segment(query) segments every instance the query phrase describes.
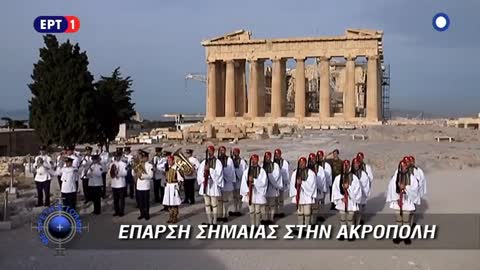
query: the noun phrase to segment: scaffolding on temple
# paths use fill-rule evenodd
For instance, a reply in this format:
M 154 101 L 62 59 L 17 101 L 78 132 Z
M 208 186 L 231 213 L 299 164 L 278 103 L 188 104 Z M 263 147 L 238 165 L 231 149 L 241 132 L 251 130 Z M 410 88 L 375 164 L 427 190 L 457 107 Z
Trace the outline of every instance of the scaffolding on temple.
M 384 120 L 388 120 L 391 119 L 390 102 L 390 64 L 382 64 L 382 108 L 383 116 Z

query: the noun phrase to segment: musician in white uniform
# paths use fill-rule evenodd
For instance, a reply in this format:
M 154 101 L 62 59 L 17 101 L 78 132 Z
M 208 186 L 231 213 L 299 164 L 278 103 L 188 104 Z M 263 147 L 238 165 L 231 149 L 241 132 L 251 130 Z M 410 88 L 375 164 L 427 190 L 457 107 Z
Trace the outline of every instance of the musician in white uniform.
M 290 181 L 290 186 L 289 195 L 292 199 L 292 203 L 295 203 L 297 207 L 297 216 L 299 225 L 310 225 L 311 223 L 312 205 L 315 204 L 315 200 L 317 195 L 317 181 L 316 176 L 314 171 L 310 170 L 307 166 L 307 160 L 305 157 L 301 157 L 298 162 L 296 170 L 293 171 Z
M 138 151 L 140 162 L 142 164 L 141 171 L 135 171 L 135 167 L 132 171 L 132 175 L 136 181 L 136 191 L 138 207 L 140 211 L 140 215 L 138 219 L 142 219 L 149 220 L 150 218 L 149 210 L 150 204 L 150 193 L 151 181 L 153 181 L 153 166 L 148 160 L 149 157 L 147 152 L 143 150 Z
M 276 149 L 274 152 L 274 162 L 278 164 L 280 168 L 282 176 L 283 188 L 279 190 L 279 194 L 277 203 L 277 207 L 276 211 L 275 218 L 281 218 L 285 217 L 284 208 L 284 197 L 289 195 L 289 186 L 290 182 L 289 180 L 290 178 L 289 165 L 288 161 L 282 158 L 282 153 L 281 149 Z
M 126 179 L 127 189 L 127 193 L 131 199 L 134 199 L 135 189 L 135 180 L 133 176 L 132 168 L 133 156 L 131 153 L 131 148 L 129 147 L 124 147 L 123 151 L 124 151 L 123 161 L 127 164 L 127 175 Z M 137 199 L 137 203 L 138 205 L 138 201 Z
M 107 182 L 106 180 L 107 176 L 107 170 L 109 166 L 110 158 L 110 154 L 106 150 L 106 146 L 104 150 L 103 145 L 104 144 L 98 143 L 97 146 L 97 153 L 100 157 L 100 165 L 101 163 L 103 169 L 102 176 L 102 198 L 106 198 Z
M 269 225 L 274 224 L 274 219 L 276 212 L 276 206 L 278 199 L 280 195 L 280 191 L 283 187 L 283 181 L 282 176 L 279 165 L 272 160 L 272 153 L 267 151 L 264 155 L 264 160 L 261 166 L 265 170 L 267 178 L 267 183 L 266 198 L 267 202 L 264 216 L 261 223 L 265 225 Z
M 332 185 L 332 170 L 331 166 L 325 159 L 324 151 L 320 150 L 318 150 L 316 154 L 316 166 L 322 168 L 324 172 L 325 178 L 325 188 L 322 193 L 320 197 L 316 199 L 318 199 L 318 210 L 316 214 L 317 218 L 316 219 L 317 222 L 324 222 L 325 218 L 320 215 L 321 210 L 323 205 L 325 205 L 325 198 L 328 196 L 325 194 L 329 193 L 330 189 Z M 321 190 L 318 188 L 317 186 L 317 190 Z
M 336 208 L 339 212 L 340 225 L 348 225 L 349 227 L 355 224 L 355 215 L 359 209 L 359 205 L 361 201 L 362 196 L 362 192 L 360 182 L 357 176 L 351 172 L 349 160 L 343 160 L 341 174 L 337 175 L 333 183 L 332 190 L 332 203 L 334 203 Z M 337 240 L 345 241 L 345 238 L 341 237 Z M 347 239 L 350 241 L 356 240 L 352 238 Z
M 167 223 L 172 224 L 177 223 L 178 219 L 178 212 L 179 206 L 182 201 L 179 192 L 179 183 L 183 182 L 184 180 L 181 174 L 179 169 L 175 163 L 174 156 L 170 155 L 167 158 L 167 164 L 165 172 L 166 172 L 166 181 L 165 192 L 162 204 L 168 207 L 169 211 L 169 218 Z
M 87 173 L 88 168 L 89 168 L 92 163 L 92 157 L 91 155 L 92 151 L 92 147 L 86 145 L 85 149 L 85 153 L 81 160 L 79 171 L 81 175 L 82 188 L 84 196 L 84 202 L 85 204 L 91 201 L 91 197 L 89 193 L 90 189 L 89 188 L 89 177 Z
M 320 201 L 323 200 L 327 191 L 326 178 L 324 170 L 322 166 L 317 163 L 317 155 L 314 153 L 310 153 L 307 162 L 307 167 L 314 172 L 316 176 L 316 180 L 317 194 L 315 199 L 315 203 L 312 206 L 312 214 L 311 223 L 315 225 L 319 216 Z M 322 218 L 321 221 L 325 221 Z
M 232 212 L 229 212 L 229 216 L 240 216 L 242 215 L 240 211 L 242 207 L 242 199 L 240 194 L 240 190 L 242 181 L 243 172 L 247 169 L 248 165 L 244 159 L 240 157 L 240 149 L 238 148 L 234 148 L 233 151 L 233 159 L 235 175 L 235 179 L 233 195 L 233 204 L 234 208 Z
M 199 195 L 204 197 L 205 204 L 205 208 L 207 217 L 208 224 L 217 225 L 218 210 L 218 200 L 222 197 L 221 189 L 224 185 L 223 168 L 222 164 L 215 156 L 215 150 L 214 146 L 208 146 L 207 151 L 207 155 L 206 159 L 202 161 L 198 170 L 197 175 L 197 182 L 199 186 Z
M 396 225 L 405 225 L 412 226 L 412 215 L 420 201 L 418 179 L 409 169 L 408 161 L 402 160 L 396 172 L 389 182 L 387 193 L 386 202 L 391 209 L 395 210 Z M 402 239 L 397 238 L 392 240 L 395 244 L 399 244 Z M 404 240 L 405 244 L 411 244 L 411 240 L 408 238 Z
M 65 157 L 65 166 L 62 168 L 57 167 L 56 175 L 61 175 L 61 179 L 62 183 L 61 188 L 61 194 L 63 201 L 63 205 L 75 209 L 76 205 L 77 184 L 78 174 L 78 169 L 73 166 L 74 159 L 69 157 Z
M 218 151 L 218 159 L 221 162 L 223 170 L 224 185 L 221 189 L 222 196 L 219 202 L 218 207 L 219 205 L 220 217 L 216 220 L 223 222 L 228 222 L 228 209 L 233 198 L 233 194 L 234 186 L 236 180 L 235 177 L 235 173 L 234 166 L 232 158 L 227 156 L 225 147 L 221 146 Z
M 265 206 L 267 202 L 266 198 L 267 186 L 268 181 L 266 172 L 259 164 L 259 159 L 258 155 L 254 154 L 250 158 L 249 167 L 245 170 L 243 174 L 240 193 L 242 196 L 242 201 L 248 203 L 250 219 L 251 224 L 256 226 L 260 225 L 262 217 L 265 216 Z
M 88 192 L 90 199 L 93 203 L 94 209 L 93 214 L 98 215 L 101 213 L 101 203 L 103 183 L 102 175 L 103 173 L 103 167 L 100 161 L 100 155 L 92 155 L 91 158 L 92 162 L 89 167 L 85 168 L 86 172 L 86 176 L 88 177 Z
M 50 157 L 46 151 L 46 146 L 40 146 L 39 155 L 35 157 L 34 164 L 34 172 L 35 170 L 34 179 L 36 185 L 38 198 L 37 202 L 36 207 L 45 206 L 49 207 L 50 203 L 50 187 L 52 175 L 53 174 L 52 167 L 53 163 Z M 45 201 L 42 199 L 45 194 Z
M 185 175 L 184 186 L 185 192 L 185 196 L 184 203 L 188 203 L 192 205 L 195 204 L 195 188 L 197 181 L 196 176 L 197 178 L 197 173 L 199 166 L 200 168 L 200 163 L 198 159 L 193 156 L 193 150 L 191 149 L 186 149 L 185 153 L 188 160 L 193 167 L 192 174 L 190 175 Z
M 165 179 L 165 169 L 166 159 L 162 154 L 163 148 L 161 147 L 155 147 L 155 155 L 153 158 L 154 177 L 153 184 L 154 202 L 157 203 L 161 203 L 163 198 L 164 190 L 162 186 L 162 180 Z
M 362 224 L 363 223 L 362 218 L 363 213 L 364 215 L 364 210 L 366 207 L 367 201 L 370 195 L 371 189 L 371 183 L 372 183 L 369 176 L 362 166 L 362 160 L 357 154 L 357 157 L 353 159 L 351 171 L 359 180 L 359 181 L 361 188 L 361 194 L 362 192 L 361 199 L 359 205 L 359 209 L 358 214 L 355 220 L 358 225 L 358 223 Z
M 126 186 L 126 182 L 125 178 L 127 174 L 126 163 L 121 160 L 123 153 L 121 147 L 119 151 L 118 148 L 114 156 L 114 161 L 110 164 L 109 168 L 109 172 L 111 179 L 111 185 L 113 196 L 114 212 L 113 216 L 117 216 L 122 217 L 124 214 L 125 206 Z

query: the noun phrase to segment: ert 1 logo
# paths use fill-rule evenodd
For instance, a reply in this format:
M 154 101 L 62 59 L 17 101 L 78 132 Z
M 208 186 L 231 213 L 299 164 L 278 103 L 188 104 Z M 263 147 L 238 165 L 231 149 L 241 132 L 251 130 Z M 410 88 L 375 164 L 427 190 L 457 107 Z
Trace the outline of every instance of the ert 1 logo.
M 40 33 L 74 33 L 78 31 L 80 27 L 80 20 L 75 16 L 38 16 L 34 21 L 33 25 L 36 31 Z

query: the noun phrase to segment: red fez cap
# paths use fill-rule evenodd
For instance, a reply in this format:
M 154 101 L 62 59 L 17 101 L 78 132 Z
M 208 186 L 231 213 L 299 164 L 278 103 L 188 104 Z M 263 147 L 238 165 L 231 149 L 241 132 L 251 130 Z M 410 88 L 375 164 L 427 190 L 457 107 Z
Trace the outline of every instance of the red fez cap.
M 352 163 L 356 164 L 360 164 L 361 162 L 359 158 L 357 157 L 355 157 L 352 162 Z
M 403 160 L 400 162 L 400 166 L 403 168 L 404 167 L 408 167 L 408 165 L 406 161 Z
M 305 162 L 306 164 L 307 160 L 305 157 L 300 157 L 299 161 L 301 162 Z
M 234 148 L 233 151 L 234 153 L 239 154 L 240 154 L 240 149 L 238 148 Z
M 226 152 L 226 147 L 225 146 L 221 146 L 220 145 L 219 150 L 225 150 Z
M 282 153 L 281 149 L 277 148 L 278 149 L 275 149 L 274 153 L 278 155 L 281 155 Z
M 212 145 L 211 145 L 207 147 L 207 150 L 210 151 L 215 151 L 215 147 Z
M 411 161 L 415 161 L 415 160 L 414 156 L 409 156 L 409 158 Z
M 324 157 L 324 151 L 320 150 L 318 150 L 317 153 L 318 156 Z
M 357 155 L 357 159 L 359 156 L 362 160 L 364 157 L 364 153 L 362 152 L 358 152 Z
M 265 156 L 268 156 L 270 159 L 272 157 L 272 153 L 268 151 L 266 153 L 265 151 Z
M 315 160 L 316 156 L 314 153 L 310 153 L 309 155 L 309 159 Z
M 344 169 L 346 167 L 350 167 L 350 161 L 349 160 L 345 160 L 344 159 L 343 164 Z
M 252 160 L 258 161 L 259 160 L 259 156 L 257 154 L 253 154 L 251 157 L 251 161 Z

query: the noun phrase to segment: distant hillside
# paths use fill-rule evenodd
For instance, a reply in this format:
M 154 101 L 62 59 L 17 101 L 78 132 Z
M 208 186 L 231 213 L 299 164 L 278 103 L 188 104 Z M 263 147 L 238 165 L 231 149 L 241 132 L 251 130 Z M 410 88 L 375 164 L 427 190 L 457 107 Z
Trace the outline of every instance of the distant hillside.
M 4 117 L 8 117 L 15 120 L 27 120 L 29 117 L 29 111 L 27 110 L 20 110 L 22 109 L 14 110 L 6 110 L 0 109 L 0 118 Z

